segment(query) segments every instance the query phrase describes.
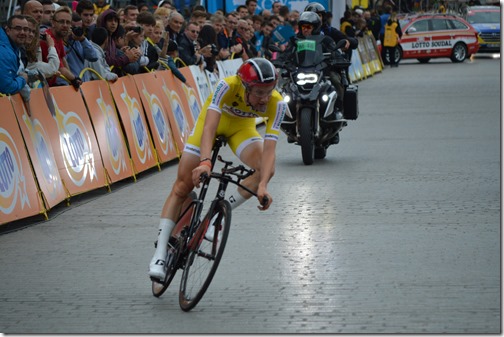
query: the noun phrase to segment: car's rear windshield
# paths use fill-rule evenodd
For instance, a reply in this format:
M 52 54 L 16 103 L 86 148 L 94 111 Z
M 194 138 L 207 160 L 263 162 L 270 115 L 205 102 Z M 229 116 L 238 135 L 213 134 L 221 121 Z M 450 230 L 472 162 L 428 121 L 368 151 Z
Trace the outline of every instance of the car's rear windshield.
M 476 12 L 472 12 L 468 13 L 467 20 L 468 22 L 472 24 L 491 23 L 500 23 L 500 12 L 498 11 L 480 11 Z

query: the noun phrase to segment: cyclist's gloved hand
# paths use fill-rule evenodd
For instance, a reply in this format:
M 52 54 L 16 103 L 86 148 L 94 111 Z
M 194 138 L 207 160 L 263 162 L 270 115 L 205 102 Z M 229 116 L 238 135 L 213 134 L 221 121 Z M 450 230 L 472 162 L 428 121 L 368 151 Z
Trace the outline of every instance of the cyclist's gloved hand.
M 259 210 L 263 211 L 267 210 L 270 206 L 273 200 L 271 196 L 267 191 L 267 190 L 259 185 L 257 193 L 257 197 L 260 204 L 261 205 L 257 206 Z
M 204 161 L 199 163 L 201 164 L 194 169 L 193 169 L 192 173 L 192 177 L 193 183 L 196 188 L 200 187 L 201 180 L 201 176 L 205 173 L 208 177 L 210 174 L 211 170 L 210 165 L 212 164 L 208 161 Z

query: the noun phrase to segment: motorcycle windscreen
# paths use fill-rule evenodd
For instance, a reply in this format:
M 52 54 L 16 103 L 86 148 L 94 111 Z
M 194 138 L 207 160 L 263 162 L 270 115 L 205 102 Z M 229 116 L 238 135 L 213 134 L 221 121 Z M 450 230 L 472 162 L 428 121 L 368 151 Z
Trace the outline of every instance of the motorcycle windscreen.
M 323 51 L 321 42 L 324 36 L 317 35 L 313 36 L 313 35 L 304 39 L 300 39 L 296 41 L 296 62 L 298 66 L 305 67 L 311 67 L 320 64 L 324 59 Z

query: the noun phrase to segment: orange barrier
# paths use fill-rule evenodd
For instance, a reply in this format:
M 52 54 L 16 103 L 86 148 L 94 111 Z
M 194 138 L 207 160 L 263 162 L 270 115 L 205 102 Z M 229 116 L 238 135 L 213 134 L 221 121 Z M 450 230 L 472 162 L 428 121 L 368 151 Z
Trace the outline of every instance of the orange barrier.
M 167 162 L 177 157 L 178 153 L 174 142 L 168 117 L 171 112 L 168 112 L 169 104 L 167 104 L 164 93 L 158 80 L 156 73 L 152 73 L 140 74 L 133 77 L 140 95 L 150 128 L 159 161 L 162 163 Z
M 0 223 L 5 223 L 45 212 L 31 168 L 21 132 L 18 125 L 15 114 L 8 97 L 1 97 L 0 102 L 2 109 L 2 125 L 0 128 L 0 211 L 2 215 L 0 219 Z
M 190 86 L 185 85 L 179 86 L 179 94 L 184 97 L 188 108 L 191 114 L 193 123 L 191 129 L 198 117 L 202 106 L 204 101 L 200 95 L 200 91 L 199 86 L 203 86 L 201 79 L 196 78 L 194 73 L 196 69 L 191 69 L 197 66 L 191 66 L 180 69 L 182 73 L 186 78 Z M 208 95 L 204 98 L 208 97 Z
M 20 95 L 11 96 L 11 101 L 23 136 L 38 184 L 41 196 L 46 210 L 50 209 L 69 197 L 68 193 L 64 186 L 58 170 L 49 132 L 41 121 L 41 117 L 49 112 L 47 110 L 31 108 L 32 113 L 29 117 L 24 104 Z M 35 107 L 37 103 L 45 106 L 42 95 L 42 89 L 37 89 L 32 91 L 31 96 L 31 106 Z M 2 107 L 6 106 L 2 103 Z
M 80 92 L 76 91 L 72 86 L 50 88 L 55 110 L 44 116 L 41 120 L 51 135 L 59 135 L 59 137 L 51 137 L 54 154 L 61 178 L 70 196 L 86 192 L 101 187 L 107 186 L 101 156 L 92 125 Z M 44 103 L 40 102 L 37 107 Z
M 194 125 L 194 120 L 190 111 L 185 94 L 183 94 L 183 90 L 181 87 L 185 85 L 173 76 L 171 72 L 167 71 L 160 71 L 157 73 L 162 84 L 162 88 L 166 97 L 170 103 L 172 114 L 170 121 L 171 125 L 175 125 L 177 128 L 176 132 L 174 129 L 174 136 L 176 136 L 177 147 L 180 155 L 182 151 L 184 144 L 188 137 Z
M 142 172 L 157 165 L 159 169 L 159 163 L 156 157 L 154 149 L 145 118 L 136 86 L 131 75 L 120 78 L 114 83 L 110 87 L 122 121 L 129 147 L 130 152 L 133 163 L 135 173 Z
M 101 154 L 108 184 L 110 184 L 133 176 L 133 169 L 131 159 L 126 146 L 125 139 L 112 96 L 108 85 L 106 81 L 93 81 L 81 84 L 81 91 L 88 109 L 89 114 L 94 128 Z

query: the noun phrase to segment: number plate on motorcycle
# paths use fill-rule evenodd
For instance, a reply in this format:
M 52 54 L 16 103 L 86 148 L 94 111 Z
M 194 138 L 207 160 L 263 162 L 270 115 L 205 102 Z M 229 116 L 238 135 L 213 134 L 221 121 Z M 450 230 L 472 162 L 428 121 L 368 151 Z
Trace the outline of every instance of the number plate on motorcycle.
M 297 52 L 305 51 L 315 51 L 316 49 L 316 42 L 312 40 L 298 40 L 297 43 Z

